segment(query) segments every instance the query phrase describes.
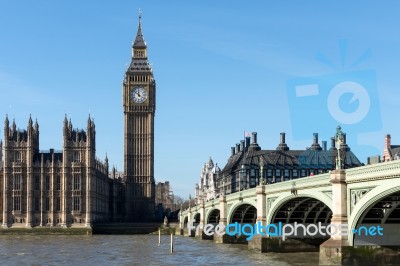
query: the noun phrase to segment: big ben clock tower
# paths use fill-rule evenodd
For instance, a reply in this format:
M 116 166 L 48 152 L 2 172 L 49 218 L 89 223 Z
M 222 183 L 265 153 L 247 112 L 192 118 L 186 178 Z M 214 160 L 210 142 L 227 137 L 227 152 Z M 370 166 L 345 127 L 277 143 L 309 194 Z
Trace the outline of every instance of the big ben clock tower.
M 126 71 L 123 83 L 124 136 L 124 173 L 126 180 L 125 203 L 125 222 L 143 222 L 150 221 L 154 218 L 155 198 L 154 171 L 154 119 L 156 103 L 156 86 L 151 67 L 147 59 L 147 46 L 142 34 L 141 15 L 139 15 L 139 22 L 137 34 L 132 49 L 132 59 L 129 67 Z

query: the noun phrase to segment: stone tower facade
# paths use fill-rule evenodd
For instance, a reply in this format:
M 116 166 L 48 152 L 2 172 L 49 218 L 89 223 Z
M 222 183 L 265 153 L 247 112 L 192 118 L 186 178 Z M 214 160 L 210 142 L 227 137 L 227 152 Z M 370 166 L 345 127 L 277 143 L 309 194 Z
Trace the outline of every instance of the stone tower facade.
M 73 129 L 72 123 L 65 118 L 63 130 L 63 151 L 39 151 L 39 125 L 30 118 L 26 129 L 18 130 L 14 121 L 10 127 L 7 116 L 4 125 L 4 157 L 0 149 L 0 183 L 1 187 L 0 196 L 0 207 L 1 215 L 0 220 L 3 227 L 35 227 L 39 226 L 60 227 L 91 227 L 96 222 L 106 222 L 110 221 L 109 192 L 109 184 L 113 181 L 108 176 L 108 160 L 106 156 L 104 163 L 95 158 L 95 123 L 89 117 L 86 130 Z
M 132 59 L 130 65 L 126 71 L 123 83 L 123 100 L 124 122 L 124 174 L 126 182 L 125 201 L 125 222 L 151 221 L 154 217 L 155 201 L 154 166 L 154 119 L 156 104 L 156 85 L 150 65 L 147 58 L 147 47 L 142 33 L 141 16 L 139 16 L 139 22 L 137 34 L 132 49 Z

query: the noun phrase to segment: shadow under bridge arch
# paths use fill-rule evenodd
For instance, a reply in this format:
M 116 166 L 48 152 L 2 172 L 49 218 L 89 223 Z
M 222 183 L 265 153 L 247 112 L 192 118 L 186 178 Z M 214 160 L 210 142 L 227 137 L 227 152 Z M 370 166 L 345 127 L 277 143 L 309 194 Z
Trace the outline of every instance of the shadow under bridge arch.
M 220 210 L 216 209 L 215 209 L 211 211 L 208 216 L 207 223 L 209 224 L 213 224 L 215 225 L 219 223 L 220 219 Z
M 242 224 L 255 224 L 256 222 L 257 214 L 257 210 L 253 205 L 249 204 L 242 204 L 235 209 L 232 214 L 229 222 L 231 223 L 235 223 L 236 222 Z
M 201 219 L 200 213 L 196 213 L 193 217 L 193 226 L 197 227 L 200 223 L 200 217 Z
M 316 224 L 316 226 L 319 222 L 322 224 L 330 224 L 331 220 L 332 212 L 330 208 L 326 204 L 319 200 L 314 198 L 306 197 L 296 197 L 290 199 L 284 203 L 279 207 L 277 209 L 272 217 L 271 222 L 273 224 L 277 224 L 280 222 L 283 224 L 294 224 L 295 222 L 303 224 Z
M 371 245 L 382 246 L 399 246 L 400 230 L 399 231 L 400 223 L 400 191 L 397 191 L 388 195 L 384 195 L 379 199 L 369 203 L 368 207 L 363 212 L 357 222 L 353 236 L 355 246 Z

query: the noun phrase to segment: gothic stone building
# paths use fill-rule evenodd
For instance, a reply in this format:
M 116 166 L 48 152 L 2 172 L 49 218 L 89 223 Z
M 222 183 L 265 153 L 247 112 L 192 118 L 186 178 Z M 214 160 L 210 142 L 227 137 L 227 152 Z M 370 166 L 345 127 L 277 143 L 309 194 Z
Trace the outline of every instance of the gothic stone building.
M 1 213 L 0 220 L 3 227 L 25 227 L 48 226 L 71 227 L 91 227 L 94 222 L 103 222 L 109 220 L 109 194 L 108 161 L 107 156 L 104 162 L 97 160 L 95 154 L 96 145 L 95 140 L 95 123 L 89 117 L 86 131 L 73 128 L 71 121 L 64 120 L 63 135 L 63 150 L 59 152 L 52 150 L 43 152 L 39 150 L 39 125 L 30 118 L 26 130 L 18 130 L 14 121 L 10 128 L 8 119 L 6 116 L 4 127 L 4 144 L 0 142 L 0 159 L 1 163 L 0 170 L 0 209 Z
M 212 158 L 210 157 L 207 163 L 205 163 L 201 171 L 200 178 L 200 182 L 196 184 L 195 189 L 196 204 L 200 204 L 203 200 L 207 201 L 215 198 L 219 195 L 217 185 L 217 179 L 221 171 L 217 164 L 214 165 Z
M 63 149 L 60 153 L 53 150 L 45 152 L 39 151 L 39 126 L 30 119 L 26 130 L 17 130 L 15 123 L 10 127 L 6 117 L 4 135 L 4 153 L 0 142 L 0 187 L 0 200 L 1 222 L 4 227 L 24 226 L 28 227 L 41 226 L 90 226 L 98 222 L 141 222 L 154 220 L 155 200 L 154 161 L 154 120 L 156 104 L 156 86 L 151 67 L 147 59 L 147 46 L 142 33 L 141 16 L 139 16 L 139 24 L 132 50 L 131 64 L 126 71 L 123 83 L 124 141 L 124 172 L 122 177 L 114 170 L 108 178 L 108 158 L 103 163 L 95 158 L 95 124 L 89 117 L 86 130 L 73 130 L 71 122 L 64 120 L 63 139 Z

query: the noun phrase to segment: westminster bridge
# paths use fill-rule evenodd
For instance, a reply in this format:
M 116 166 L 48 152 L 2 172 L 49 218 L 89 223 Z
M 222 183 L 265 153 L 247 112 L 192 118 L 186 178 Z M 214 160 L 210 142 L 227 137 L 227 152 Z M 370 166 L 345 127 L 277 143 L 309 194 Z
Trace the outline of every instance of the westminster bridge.
M 334 170 L 329 173 L 321 174 L 272 184 L 260 185 L 254 188 L 226 195 L 221 195 L 217 198 L 188 208 L 180 213 L 180 233 L 205 239 L 212 239 L 217 243 L 248 243 L 249 249 L 257 250 L 263 252 L 285 252 L 308 251 L 319 247 L 321 264 L 334 265 L 346 264 L 346 258 L 356 250 L 363 247 L 391 246 L 390 252 L 385 251 L 386 256 L 391 255 L 399 263 L 400 233 L 400 160 L 395 160 L 344 170 Z M 194 229 L 199 225 L 213 224 L 211 225 L 248 224 L 275 225 L 280 223 L 285 224 L 291 224 L 295 223 L 333 225 L 348 224 L 347 235 L 333 234 L 329 237 L 323 236 L 316 236 L 312 238 L 288 238 L 284 241 L 278 237 L 256 235 L 249 241 L 245 240 L 246 236 L 242 235 L 231 236 L 215 234 L 211 237 L 200 228 Z M 352 229 L 369 226 L 378 225 L 383 229 L 383 236 L 365 229 L 360 235 Z

